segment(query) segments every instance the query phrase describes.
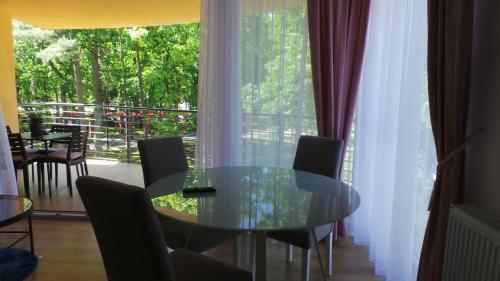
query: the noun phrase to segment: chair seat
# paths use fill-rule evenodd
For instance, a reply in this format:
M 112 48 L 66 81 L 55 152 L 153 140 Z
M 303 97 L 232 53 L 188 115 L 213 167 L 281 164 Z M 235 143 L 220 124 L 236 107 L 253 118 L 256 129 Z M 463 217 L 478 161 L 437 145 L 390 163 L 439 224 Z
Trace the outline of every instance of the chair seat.
M 51 153 L 58 152 L 62 152 L 67 153 L 68 148 L 58 147 L 49 147 L 48 150 Z
M 67 159 L 67 150 L 57 150 L 50 153 L 49 152 L 48 157 L 49 161 L 54 162 L 64 162 L 76 160 L 82 157 L 82 153 L 80 152 L 71 152 L 70 157 L 70 159 Z
M 314 245 L 314 239 L 310 230 L 308 229 L 304 229 L 302 230 L 286 231 L 282 231 L 270 232 L 266 235 L 270 238 L 286 243 L 305 249 L 311 249 Z M 331 232 L 333 228 L 333 224 L 327 224 L 319 227 L 315 227 L 316 236 L 319 241 L 323 239 Z
M 187 235 L 191 229 L 191 237 L 187 249 L 197 252 L 203 252 L 216 246 L 219 244 L 235 237 L 239 234 L 238 232 L 217 230 L 202 227 L 188 224 L 180 221 L 160 216 L 160 222 L 162 226 L 166 242 L 169 248 L 174 249 L 185 248 L 186 244 Z
M 27 157 L 25 161 L 22 156 L 23 155 L 13 155 L 12 157 L 13 161 L 16 165 L 22 163 L 26 162 L 27 163 L 31 163 L 35 161 L 39 158 L 39 155 L 32 153 L 27 153 Z
M 250 272 L 238 268 L 221 262 L 210 258 L 206 256 L 182 249 L 177 249 L 169 255 L 170 257 L 176 281 L 195 281 L 199 280 L 202 281 L 206 280 L 229 281 L 252 281 L 252 276 Z
M 25 148 L 26 153 L 29 154 L 38 154 L 39 149 L 31 148 Z

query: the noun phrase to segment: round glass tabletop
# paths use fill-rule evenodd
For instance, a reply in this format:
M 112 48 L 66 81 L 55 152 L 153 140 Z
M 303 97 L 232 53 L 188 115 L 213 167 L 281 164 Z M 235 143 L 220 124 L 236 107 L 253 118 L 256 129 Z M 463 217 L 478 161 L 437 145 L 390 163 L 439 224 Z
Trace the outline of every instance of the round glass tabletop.
M 26 216 L 31 213 L 32 209 L 32 201 L 28 198 L 17 196 L 4 195 L 0 195 L 0 227 L 6 226 L 18 221 Z
M 186 222 L 213 228 L 227 230 L 266 231 L 288 230 L 309 228 L 326 224 L 345 218 L 352 214 L 360 205 L 360 196 L 355 190 L 344 183 L 327 177 L 307 172 L 288 169 L 264 167 L 222 167 L 220 168 L 196 169 L 172 175 L 157 181 L 148 187 L 147 190 L 157 211 L 167 216 Z M 183 195 L 182 189 L 191 187 L 216 187 L 216 193 L 198 194 L 188 196 Z

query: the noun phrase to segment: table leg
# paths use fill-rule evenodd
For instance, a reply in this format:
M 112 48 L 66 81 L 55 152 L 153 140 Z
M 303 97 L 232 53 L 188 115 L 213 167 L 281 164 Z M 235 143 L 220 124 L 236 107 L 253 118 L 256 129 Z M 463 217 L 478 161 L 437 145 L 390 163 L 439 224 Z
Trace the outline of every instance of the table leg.
M 45 154 L 47 166 L 47 178 L 49 193 L 49 198 L 52 198 L 51 185 L 51 177 L 52 177 L 51 173 L 52 173 L 51 169 L 51 165 L 48 160 L 48 155 L 49 151 L 48 146 L 48 142 L 46 141 L 44 142 L 45 148 Z
M 267 272 L 266 267 L 267 263 L 266 238 L 266 232 L 255 232 L 251 234 L 255 237 L 252 237 L 254 249 L 253 250 L 254 254 L 252 256 L 252 260 L 254 275 L 254 281 L 266 281 L 266 274 Z
M 311 230 L 314 242 L 316 247 L 316 251 L 317 251 L 320 268 L 323 280 L 326 281 L 326 277 L 321 256 L 321 252 L 319 246 L 318 241 L 315 230 L 314 228 L 311 228 Z
M 30 214 L 28 217 L 29 234 L 30 245 L 31 253 L 31 254 L 35 255 L 34 248 L 33 233 L 32 222 L 32 218 Z

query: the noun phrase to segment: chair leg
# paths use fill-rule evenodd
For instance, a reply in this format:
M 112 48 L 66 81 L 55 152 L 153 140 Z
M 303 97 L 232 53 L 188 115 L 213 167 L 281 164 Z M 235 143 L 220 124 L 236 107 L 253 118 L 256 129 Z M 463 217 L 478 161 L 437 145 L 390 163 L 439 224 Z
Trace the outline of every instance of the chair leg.
M 89 175 L 87 163 L 85 158 L 84 162 L 85 174 L 88 175 Z
M 289 244 L 287 244 L 286 247 L 286 262 L 290 263 L 291 261 L 292 263 L 293 257 L 293 245 Z
M 34 162 L 31 166 L 32 178 L 32 183 L 34 184 L 35 183 L 35 179 L 34 166 Z
M 47 162 L 47 169 L 49 182 L 51 181 L 52 177 L 52 164 L 51 162 Z
M 45 167 L 44 163 L 39 163 L 41 174 L 41 179 L 42 187 L 41 185 L 42 191 L 44 194 L 45 192 Z
M 52 164 L 51 162 L 47 162 L 47 172 L 48 176 L 47 176 L 48 178 L 47 180 L 48 182 L 49 198 L 52 198 L 51 182 L 52 178 Z
M 58 186 L 58 163 L 54 163 L 55 177 L 55 187 L 57 190 Z
M 253 278 L 255 281 L 256 265 L 256 238 L 254 233 L 251 233 L 250 238 L 250 253 L 249 258 L 250 270 L 252 273 Z
M 302 249 L 301 276 L 301 281 L 309 281 L 310 277 L 310 268 L 311 250 L 309 249 Z
M 327 250 L 327 258 L 326 260 L 327 264 L 327 270 L 326 275 L 328 276 L 332 276 L 332 270 L 333 252 L 333 233 L 330 233 L 326 238 L 327 246 L 326 244 Z
M 51 199 L 51 188 L 52 172 L 52 164 L 49 162 L 47 162 L 47 180 L 49 192 L 49 196 Z
M 25 192 L 25 196 L 28 198 L 30 198 L 30 194 L 29 177 L 29 171 L 27 166 L 24 166 L 23 169 L 23 176 Z
M 71 166 L 68 164 L 66 164 L 67 181 L 68 189 L 69 187 L 70 197 L 74 196 L 73 195 L 72 187 L 71 170 Z
M 37 175 L 38 189 L 38 193 L 41 194 L 42 187 L 41 180 L 41 173 L 40 166 L 37 162 Z
M 83 162 L 79 164 L 80 169 L 82 177 L 84 175 L 86 175 L 84 170 L 84 166 Z
M 233 240 L 233 246 L 232 250 L 233 256 L 233 265 L 237 267 L 241 267 L 241 260 L 239 250 L 239 236 L 236 236 Z
M 79 165 L 77 165 L 79 164 L 75 165 L 77 176 L 78 179 L 80 176 L 80 174 Z

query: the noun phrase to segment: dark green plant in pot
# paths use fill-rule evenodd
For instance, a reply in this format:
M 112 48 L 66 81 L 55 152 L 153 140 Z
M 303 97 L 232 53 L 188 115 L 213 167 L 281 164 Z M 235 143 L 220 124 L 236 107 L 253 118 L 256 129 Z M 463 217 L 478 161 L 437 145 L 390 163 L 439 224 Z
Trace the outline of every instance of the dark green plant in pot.
M 42 135 L 43 131 L 43 119 L 41 115 L 35 112 L 33 112 L 29 114 L 29 120 L 30 120 L 29 124 L 29 128 L 32 135 L 37 136 Z

